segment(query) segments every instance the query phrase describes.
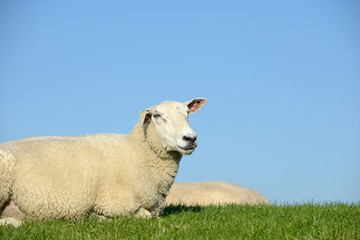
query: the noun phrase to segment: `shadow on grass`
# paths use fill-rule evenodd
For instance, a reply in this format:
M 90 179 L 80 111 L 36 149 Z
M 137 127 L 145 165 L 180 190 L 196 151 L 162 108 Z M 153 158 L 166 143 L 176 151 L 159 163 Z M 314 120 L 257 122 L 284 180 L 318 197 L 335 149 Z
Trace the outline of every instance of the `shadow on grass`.
M 202 211 L 203 208 L 199 206 L 194 206 L 176 205 L 172 205 L 172 204 L 170 205 L 165 207 L 164 211 L 163 212 L 162 216 L 176 215 L 181 213 L 184 212 L 192 212 L 196 213 Z

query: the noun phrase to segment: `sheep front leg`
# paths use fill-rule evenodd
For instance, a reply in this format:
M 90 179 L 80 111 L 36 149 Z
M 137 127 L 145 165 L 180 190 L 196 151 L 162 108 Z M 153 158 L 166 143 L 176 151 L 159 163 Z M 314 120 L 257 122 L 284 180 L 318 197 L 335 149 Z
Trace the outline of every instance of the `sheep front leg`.
M 135 217 L 152 217 L 152 216 L 151 212 L 142 207 L 140 207 L 134 214 Z
M 13 201 L 9 201 L 5 206 L 0 214 L 1 215 L 0 224 L 1 225 L 12 225 L 16 227 L 20 226 L 22 222 L 21 219 L 23 219 L 25 215 L 16 205 Z
M 151 216 L 151 213 L 142 207 L 142 205 L 140 201 L 133 192 L 124 188 L 120 191 L 116 191 L 112 189 L 107 189 L 100 194 L 98 196 L 94 210 L 95 214 L 102 215 L 107 217 L 122 216 L 140 216 L 144 217 L 147 216 Z
M 0 219 L 0 225 L 11 225 L 15 227 L 19 227 L 22 223 L 22 222 L 16 219 L 11 217 L 6 217 L 8 218 L 4 218 Z

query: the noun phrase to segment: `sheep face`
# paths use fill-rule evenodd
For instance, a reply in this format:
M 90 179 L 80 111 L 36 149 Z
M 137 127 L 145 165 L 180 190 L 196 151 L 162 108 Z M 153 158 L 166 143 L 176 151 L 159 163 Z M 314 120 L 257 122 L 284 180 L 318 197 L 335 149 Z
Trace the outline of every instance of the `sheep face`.
M 145 110 L 142 114 L 142 120 L 143 126 L 153 122 L 164 149 L 169 152 L 172 151 L 176 151 L 186 155 L 192 154 L 197 145 L 197 136 L 190 126 L 188 119 L 188 115 L 195 112 L 205 105 L 207 100 L 203 98 L 197 98 L 184 103 L 166 101 Z

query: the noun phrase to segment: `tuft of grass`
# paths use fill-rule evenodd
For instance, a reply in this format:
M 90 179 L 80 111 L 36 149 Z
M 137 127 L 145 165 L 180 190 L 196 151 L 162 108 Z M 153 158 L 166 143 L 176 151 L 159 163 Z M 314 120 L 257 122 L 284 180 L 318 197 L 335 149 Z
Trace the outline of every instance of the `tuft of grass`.
M 65 220 L 25 221 L 22 227 L 0 226 L 0 239 L 360 239 L 360 203 L 347 204 L 343 203 L 304 203 L 306 204 L 261 205 L 256 206 L 242 205 L 214 206 L 204 207 L 195 206 L 189 207 L 178 205 L 165 208 L 163 216 L 159 218 L 140 218 L 118 217 L 108 220 L 100 221 L 95 217 L 85 217 L 78 220 Z

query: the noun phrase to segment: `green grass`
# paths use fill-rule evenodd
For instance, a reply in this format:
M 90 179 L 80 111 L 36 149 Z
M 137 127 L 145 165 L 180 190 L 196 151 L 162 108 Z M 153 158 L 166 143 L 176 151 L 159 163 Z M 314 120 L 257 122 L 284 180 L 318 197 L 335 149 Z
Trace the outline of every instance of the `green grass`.
M 163 217 L 151 219 L 119 217 L 110 220 L 100 221 L 95 217 L 85 217 L 79 220 L 26 221 L 21 227 L 0 226 L 0 239 L 360 239 L 360 204 L 328 203 L 319 204 L 315 203 L 307 203 L 305 204 L 261 206 L 251 206 L 231 205 L 224 207 L 197 207 L 171 206 L 166 208 Z

